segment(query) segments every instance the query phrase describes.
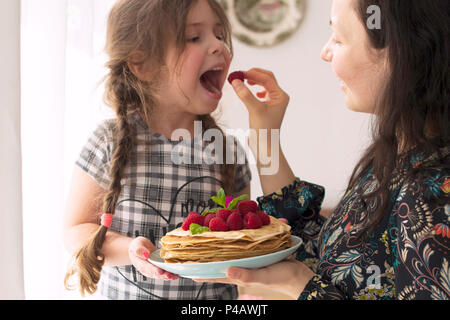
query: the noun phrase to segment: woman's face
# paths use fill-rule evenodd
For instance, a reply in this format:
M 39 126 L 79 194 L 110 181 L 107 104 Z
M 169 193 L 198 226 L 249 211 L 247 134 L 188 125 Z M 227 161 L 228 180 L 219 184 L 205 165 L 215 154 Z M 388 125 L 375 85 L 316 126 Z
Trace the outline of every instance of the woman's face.
M 366 25 L 361 22 L 357 15 L 355 4 L 355 0 L 334 0 L 332 6 L 330 23 L 333 33 L 330 39 L 321 52 L 321 58 L 326 61 L 331 63 L 331 66 L 336 75 L 341 82 L 341 88 L 346 96 L 346 104 L 349 109 L 359 112 L 371 113 L 375 113 L 376 100 L 382 95 L 383 85 L 387 78 L 387 65 L 385 51 L 371 48 L 366 30 Z

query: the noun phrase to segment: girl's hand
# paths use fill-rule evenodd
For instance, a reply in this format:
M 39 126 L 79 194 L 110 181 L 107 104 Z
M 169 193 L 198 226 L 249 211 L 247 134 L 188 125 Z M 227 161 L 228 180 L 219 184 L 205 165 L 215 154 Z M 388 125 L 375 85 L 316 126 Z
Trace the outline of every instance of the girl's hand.
M 147 260 L 151 253 L 157 249 L 151 242 L 150 240 L 144 237 L 137 237 L 130 243 L 128 252 L 130 260 L 136 269 L 143 275 L 147 277 L 162 280 L 174 280 L 178 279 L 178 275 L 170 273 L 164 270 L 159 268 L 152 264 Z
M 297 299 L 304 289 L 307 284 L 314 275 L 314 274 L 306 265 L 299 261 L 295 260 L 286 260 L 264 268 L 256 269 L 248 269 L 232 267 L 227 270 L 227 278 L 215 279 L 195 279 L 196 282 L 209 282 L 235 284 L 241 286 L 257 285 L 261 288 L 269 290 L 274 290 L 287 295 L 294 299 Z
M 244 76 L 249 85 L 259 85 L 264 87 L 264 91 L 257 93 L 257 97 L 265 100 L 262 101 L 257 99 L 241 80 L 237 79 L 232 82 L 232 85 L 236 93 L 246 106 L 249 113 L 249 121 L 250 129 L 255 129 L 258 134 L 258 129 L 280 129 L 290 98 L 278 85 L 278 84 L 273 73 L 264 69 L 254 68 L 244 73 Z

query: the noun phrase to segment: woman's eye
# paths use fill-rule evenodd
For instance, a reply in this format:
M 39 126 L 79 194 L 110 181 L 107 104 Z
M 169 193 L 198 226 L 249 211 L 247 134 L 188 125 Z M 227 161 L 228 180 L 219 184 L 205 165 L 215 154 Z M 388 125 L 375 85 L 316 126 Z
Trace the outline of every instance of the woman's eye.
M 341 44 L 341 42 L 337 39 L 334 37 L 333 36 L 332 41 L 333 43 L 337 44 Z

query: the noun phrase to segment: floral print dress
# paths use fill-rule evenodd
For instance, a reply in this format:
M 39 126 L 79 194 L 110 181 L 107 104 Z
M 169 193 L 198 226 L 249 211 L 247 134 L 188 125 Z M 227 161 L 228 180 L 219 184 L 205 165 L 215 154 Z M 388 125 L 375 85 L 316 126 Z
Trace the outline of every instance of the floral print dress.
M 403 163 L 391 181 L 389 205 L 383 220 L 366 240 L 359 240 L 357 235 L 362 222 L 367 216 L 359 194 L 371 193 L 376 186 L 376 180 L 370 171 L 353 190 L 348 190 L 330 217 L 326 219 L 319 214 L 325 191 L 323 187 L 297 179 L 291 184 L 274 193 L 257 199 L 260 207 L 266 212 L 278 218 L 286 218 L 292 228 L 292 233 L 303 239 L 303 244 L 297 254 L 297 259 L 308 265 L 316 273 L 298 298 L 302 300 L 325 299 L 450 299 L 450 203 L 449 199 L 450 185 L 450 146 L 441 150 L 445 164 L 436 166 L 437 153 L 426 157 L 420 154 Z M 424 180 L 404 179 L 406 171 L 420 166 Z M 380 202 L 379 198 L 366 205 L 376 208 Z

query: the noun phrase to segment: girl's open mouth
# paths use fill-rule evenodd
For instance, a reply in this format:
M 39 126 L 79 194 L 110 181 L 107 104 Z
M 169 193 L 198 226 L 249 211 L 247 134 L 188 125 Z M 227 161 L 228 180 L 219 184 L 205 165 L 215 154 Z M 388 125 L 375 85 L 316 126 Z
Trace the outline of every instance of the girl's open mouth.
M 220 99 L 222 95 L 221 88 L 221 81 L 223 70 L 219 68 L 215 69 L 214 69 L 204 72 L 200 78 L 200 82 L 204 89 L 209 92 L 211 96 L 216 99 Z

